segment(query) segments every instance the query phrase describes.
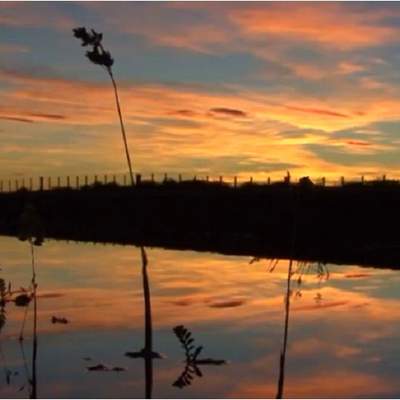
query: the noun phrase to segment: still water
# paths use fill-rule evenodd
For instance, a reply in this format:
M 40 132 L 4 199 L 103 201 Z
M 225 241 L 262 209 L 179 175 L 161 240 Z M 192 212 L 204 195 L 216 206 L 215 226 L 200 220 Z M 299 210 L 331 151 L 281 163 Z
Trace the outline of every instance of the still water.
M 37 397 L 86 398 L 141 398 L 147 396 L 169 398 L 267 398 L 276 397 L 280 380 L 283 397 L 388 397 L 400 397 L 399 369 L 400 365 L 400 273 L 393 270 L 330 265 L 325 266 L 293 264 L 290 285 L 290 303 L 286 302 L 289 260 L 253 260 L 249 257 L 225 256 L 216 254 L 146 248 L 149 291 L 147 297 L 140 249 L 136 247 L 77 243 L 47 240 L 41 247 L 35 247 L 37 294 L 37 337 L 36 356 L 33 363 L 34 306 L 18 307 L 12 302 L 5 303 L 4 311 L 5 323 L 0 332 L 0 394 L 2 398 L 29 397 L 34 383 Z M 7 237 L 0 237 L 0 278 L 11 284 L 11 291 L 28 287 L 32 281 L 30 244 Z M 281 354 L 285 337 L 285 321 L 288 335 L 283 365 Z M 24 340 L 19 342 L 25 312 Z M 140 351 L 151 346 L 152 354 Z

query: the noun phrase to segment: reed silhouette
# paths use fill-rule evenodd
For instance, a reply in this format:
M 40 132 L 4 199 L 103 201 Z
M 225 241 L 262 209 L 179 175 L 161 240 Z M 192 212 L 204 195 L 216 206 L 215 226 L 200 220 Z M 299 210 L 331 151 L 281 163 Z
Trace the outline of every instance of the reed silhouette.
M 95 64 L 99 65 L 105 69 L 109 76 L 112 82 L 120 125 L 130 177 L 131 187 L 135 184 L 125 128 L 119 98 L 117 85 L 113 74 L 112 67 L 115 61 L 111 56 L 110 52 L 105 50 L 102 44 L 103 34 L 91 29 L 90 33 L 85 27 L 73 28 L 74 36 L 82 41 L 82 46 L 90 46 L 91 50 L 87 51 L 86 55 L 89 60 Z M 135 358 L 143 357 L 145 362 L 145 377 L 146 385 L 145 394 L 146 398 L 151 398 L 152 394 L 153 380 L 153 368 L 152 361 L 156 354 L 152 350 L 152 325 L 151 310 L 150 291 L 147 273 L 147 265 L 148 261 L 144 246 L 140 246 L 142 265 L 143 287 L 145 307 L 145 346 L 140 352 L 132 353 L 126 353 L 127 356 Z
M 295 262 L 293 259 L 289 259 L 287 275 L 285 283 L 284 304 L 284 309 L 283 314 L 284 318 L 281 348 L 279 358 L 279 362 L 277 386 L 276 397 L 278 399 L 283 398 L 284 393 L 287 351 L 289 336 L 290 312 L 292 297 L 301 298 L 302 296 L 301 289 L 305 275 L 315 274 L 320 283 L 329 279 L 330 275 L 328 267 L 324 263 L 318 262 L 309 262 L 299 261 Z M 266 259 L 267 263 L 267 272 L 274 272 L 279 262 L 279 259 Z M 265 260 L 259 257 L 253 257 L 248 264 L 253 264 L 263 261 Z M 297 290 L 294 292 L 294 285 L 297 285 Z M 320 302 L 320 298 L 316 297 L 315 300 Z
M 153 384 L 153 358 L 160 359 L 163 357 L 158 353 L 153 351 L 153 335 L 152 324 L 151 301 L 151 297 L 149 281 L 147 271 L 148 261 L 147 254 L 144 247 L 140 247 L 142 270 L 143 297 L 144 299 L 144 322 L 145 330 L 144 334 L 145 342 L 144 348 L 136 352 L 126 352 L 125 355 L 130 358 L 144 358 L 145 376 L 145 398 L 152 398 Z
M 38 306 L 37 301 L 37 287 L 36 272 L 35 249 L 36 246 L 41 246 L 44 241 L 44 230 L 42 221 L 34 206 L 30 203 L 26 203 L 25 208 L 20 218 L 18 238 L 23 241 L 28 241 L 30 249 L 31 263 L 31 271 L 32 275 L 30 287 L 31 294 L 29 296 L 25 293 L 19 296 L 19 302 L 24 305 L 28 306 L 31 298 L 33 301 L 33 336 L 32 351 L 31 378 L 29 379 L 30 389 L 29 398 L 37 398 L 37 365 L 38 343 L 38 331 L 37 310 Z M 23 339 L 23 330 L 24 330 L 28 307 L 27 306 L 24 316 L 19 339 L 22 344 Z
M 303 275 L 311 270 L 313 263 L 298 261 L 296 271 L 293 266 L 296 250 L 296 246 L 298 246 L 298 237 L 302 234 L 301 227 L 299 223 L 300 213 L 300 203 L 302 192 L 295 189 L 295 186 L 290 186 L 289 199 L 289 206 L 291 218 L 291 222 L 288 226 L 288 232 L 287 236 L 289 253 L 289 260 L 284 299 L 284 324 L 282 342 L 279 360 L 279 368 L 276 397 L 278 400 L 284 397 L 285 376 L 285 372 L 287 353 L 287 348 L 289 337 L 290 308 L 292 293 L 292 280 L 293 276 L 297 275 L 297 285 L 301 285 Z M 318 261 L 317 266 L 317 276 L 321 279 L 325 274 L 324 264 Z M 269 263 L 268 269 L 269 273 L 274 271 L 279 261 L 278 259 L 271 259 Z M 260 261 L 259 257 L 254 257 L 250 260 L 250 264 Z M 289 186 L 290 182 L 290 174 L 288 173 L 285 181 Z M 304 187 L 309 188 L 308 183 L 303 183 Z M 326 277 L 329 278 L 329 272 Z
M 291 234 L 287 235 L 290 237 L 290 257 L 286 284 L 285 307 L 284 329 L 282 346 L 280 354 L 279 370 L 279 374 L 276 398 L 280 399 L 283 397 L 285 374 L 285 369 L 287 346 L 289 330 L 290 299 L 291 297 L 291 282 L 293 271 L 293 262 L 298 232 L 298 211 L 299 201 L 298 192 L 294 191 L 292 193 L 292 207 L 293 211 L 292 216 L 292 221 Z M 290 181 L 290 175 L 288 172 L 288 184 Z
M 29 244 L 31 263 L 31 280 L 28 288 L 21 287 L 16 290 L 12 290 L 11 282 L 9 282 L 7 289 L 4 279 L 0 277 L 0 334 L 6 322 L 6 306 L 10 303 L 14 303 L 16 307 L 24 307 L 24 312 L 18 339 L 24 370 L 26 383 L 19 387 L 17 391 L 22 392 L 27 386 L 29 398 L 37 398 L 37 367 L 38 345 L 38 321 L 37 288 L 36 270 L 35 247 L 41 245 L 44 239 L 43 234 L 43 230 L 39 218 L 32 205 L 28 205 L 21 216 L 19 236 L 21 240 L 27 240 Z M 29 309 L 30 303 L 33 303 L 32 345 L 31 367 L 29 370 L 24 344 L 24 336 L 25 326 Z M 5 358 L 0 344 L 0 356 L 2 359 L 7 384 L 11 384 L 11 377 L 18 375 L 18 372 L 12 372 L 6 365 Z
M 29 398 L 34 399 L 38 397 L 37 390 L 37 367 L 38 345 L 37 322 L 37 307 L 35 312 L 34 308 L 33 322 L 32 347 L 31 368 L 29 370 L 28 364 L 27 357 L 26 357 L 24 340 L 19 340 L 19 345 L 24 368 L 25 377 L 27 385 L 29 392 Z M 17 391 L 21 391 L 26 387 L 24 385 Z
M 105 50 L 102 44 L 103 34 L 99 33 L 92 29 L 89 31 L 84 27 L 73 28 L 74 36 L 78 39 L 80 39 L 84 47 L 88 46 L 92 48 L 86 52 L 86 56 L 91 62 L 104 68 L 108 74 L 112 82 L 120 125 L 125 151 L 130 176 L 131 184 L 134 185 L 134 180 L 129 150 L 120 104 L 117 85 L 112 71 L 112 67 L 114 63 L 114 60 L 111 56 L 110 52 Z
M 294 270 L 294 262 L 291 258 L 289 261 L 288 270 L 286 281 L 284 309 L 284 325 L 282 339 L 282 345 L 279 360 L 279 368 L 277 388 L 276 398 L 283 398 L 284 392 L 285 374 L 289 329 L 291 299 L 293 296 L 294 292 L 292 288 L 294 277 L 298 287 L 302 286 L 303 275 L 314 272 L 320 281 L 329 279 L 330 274 L 328 269 L 325 264 L 319 263 L 297 262 L 297 268 Z M 295 294 L 297 297 L 301 297 L 301 291 L 297 290 Z M 277 262 L 273 261 L 273 269 L 275 269 Z
M 279 374 L 278 381 L 276 398 L 280 400 L 283 396 L 284 391 L 285 373 L 286 356 L 287 352 L 287 347 L 289 327 L 290 304 L 291 292 L 291 283 L 293 262 L 292 258 L 289 262 L 287 279 L 286 286 L 285 303 L 284 322 L 284 326 L 282 346 L 280 354 L 279 365 Z
M 14 291 L 16 292 L 11 291 L 11 282 L 6 290 L 5 280 L 0 277 L 0 335 L 2 334 L 2 331 L 5 326 L 7 320 L 6 313 L 6 306 L 11 303 L 15 303 L 16 307 L 23 307 L 27 310 L 30 302 L 31 296 L 27 297 L 29 300 L 20 301 L 21 296 L 26 296 L 26 291 L 25 289 Z M 15 377 L 19 375 L 18 371 L 9 367 L 3 350 L 2 341 L 0 336 L 0 356 L 5 378 L 6 385 L 12 385 Z M 24 390 L 27 384 L 30 388 L 30 376 L 28 370 L 25 354 L 23 352 L 22 355 L 26 379 L 26 383 L 19 387 L 17 391 L 20 392 Z M 23 344 L 20 340 L 20 346 Z M 24 294 L 20 294 L 22 291 Z
M 33 319 L 33 338 L 32 361 L 32 370 L 31 389 L 30 398 L 37 398 L 37 364 L 38 344 L 37 321 L 37 298 L 36 287 L 37 289 L 36 280 L 36 276 L 33 279 L 33 288 L 34 286 L 33 295 L 33 308 L 34 306 L 33 314 L 34 312 Z

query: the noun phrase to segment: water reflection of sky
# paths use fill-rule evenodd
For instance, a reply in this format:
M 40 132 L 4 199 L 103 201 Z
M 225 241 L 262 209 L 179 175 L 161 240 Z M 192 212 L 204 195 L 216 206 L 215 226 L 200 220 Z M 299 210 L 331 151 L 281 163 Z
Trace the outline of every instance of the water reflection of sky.
M 263 260 L 250 264 L 248 257 L 236 257 L 186 251 L 174 251 L 148 248 L 148 252 L 153 318 L 154 350 L 164 354 L 167 358 L 154 361 L 154 397 L 181 398 L 228 397 L 275 397 L 283 328 L 284 295 L 288 262 L 280 261 L 274 272 L 268 273 L 268 262 Z M 38 393 L 39 397 L 144 397 L 143 360 L 125 358 L 125 351 L 138 351 L 144 346 L 143 327 L 143 297 L 139 248 L 47 241 L 37 252 L 37 268 L 39 320 Z M 285 387 L 285 397 L 399 397 L 398 369 L 400 364 L 399 337 L 400 306 L 398 288 L 400 273 L 391 270 L 329 265 L 330 280 L 320 282 L 315 275 L 305 277 L 300 287 L 293 283 Z M 27 390 L 17 391 L 23 384 L 23 367 L 17 338 L 24 310 L 8 303 L 6 324 L 1 334 L 2 365 L 18 373 L 7 386 L 0 368 L 0 397 L 27 397 Z M 192 331 L 196 344 L 204 346 L 203 356 L 229 360 L 226 366 L 202 366 L 203 377 L 195 379 L 191 386 L 181 389 L 171 386 L 183 369 L 184 354 L 171 329 L 181 323 Z M 16 287 L 30 285 L 30 257 L 28 244 L 12 238 L 1 237 L 0 265 L 2 277 Z M 122 372 L 87 372 L 85 367 L 97 363 L 127 368 Z M 26 327 L 25 351 L 29 360 L 31 356 L 31 318 Z M 52 315 L 64 317 L 71 321 L 68 325 L 51 324 Z

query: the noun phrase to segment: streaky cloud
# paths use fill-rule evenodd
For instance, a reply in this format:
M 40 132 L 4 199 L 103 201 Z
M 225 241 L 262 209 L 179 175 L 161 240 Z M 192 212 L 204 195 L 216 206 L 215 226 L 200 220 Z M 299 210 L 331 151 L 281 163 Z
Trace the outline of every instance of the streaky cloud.
M 238 109 L 234 109 L 222 107 L 218 107 L 216 108 L 211 108 L 210 111 L 212 113 L 225 115 L 235 117 L 247 117 L 248 115 L 247 113 L 243 111 Z

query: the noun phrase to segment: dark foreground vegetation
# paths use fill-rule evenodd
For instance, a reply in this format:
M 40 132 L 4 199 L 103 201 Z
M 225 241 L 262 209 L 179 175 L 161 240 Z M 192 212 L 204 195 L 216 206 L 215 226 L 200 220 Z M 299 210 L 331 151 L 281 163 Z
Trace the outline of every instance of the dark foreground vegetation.
M 31 192 L 23 190 L 13 193 L 0 193 L 0 234 L 17 235 L 19 217 L 27 204 L 32 204 L 42 218 L 46 237 L 83 241 L 106 242 L 210 251 L 230 254 L 274 258 L 294 258 L 302 260 L 392 267 L 397 268 L 400 264 L 400 183 L 388 181 L 372 182 L 368 184 L 349 184 L 339 187 L 322 187 L 305 180 L 299 184 L 284 183 L 267 185 L 246 184 L 236 189 L 220 183 L 196 182 L 166 182 L 162 184 L 144 182 L 134 187 L 120 187 L 114 184 L 88 186 L 78 190 L 64 188 Z

